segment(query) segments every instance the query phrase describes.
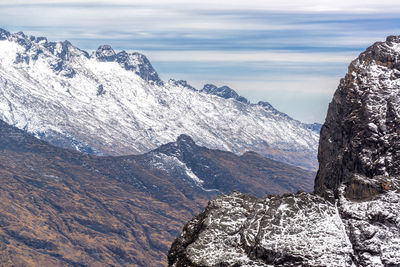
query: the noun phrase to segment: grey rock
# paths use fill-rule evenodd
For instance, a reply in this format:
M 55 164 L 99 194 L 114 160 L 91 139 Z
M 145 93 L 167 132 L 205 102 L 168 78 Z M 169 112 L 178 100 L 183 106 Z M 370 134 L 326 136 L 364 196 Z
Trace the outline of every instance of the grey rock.
M 174 85 L 184 87 L 190 89 L 194 91 L 197 91 L 197 89 L 192 86 L 191 85 L 186 82 L 188 81 L 182 80 L 178 80 L 170 79 L 169 82 L 170 83 Z
M 202 92 L 206 92 L 204 93 L 215 95 L 223 98 L 228 99 L 232 98 L 240 102 L 247 103 L 249 103 L 249 101 L 245 98 L 237 94 L 234 90 L 227 86 L 218 87 L 212 84 L 206 84 L 201 91 Z
M 400 102 L 400 80 L 398 76 L 400 66 L 397 62 L 397 58 L 400 54 L 398 37 L 388 37 L 386 42 L 379 42 L 370 47 L 351 63 L 345 78 L 341 80 L 338 88 L 329 107 L 327 117 L 321 131 L 318 159 L 320 166 L 316 181 L 315 189 L 318 194 L 323 195 L 333 194 L 338 198 L 339 188 L 344 183 L 350 186 L 357 186 L 358 190 L 354 192 L 347 191 L 346 197 L 353 199 L 368 199 L 385 190 L 377 181 L 373 189 L 370 181 L 375 181 L 374 177 L 380 176 L 387 177 L 400 176 L 400 127 Z M 357 179 L 356 173 L 362 175 L 366 179 Z M 386 184 L 385 177 L 382 181 L 382 185 Z
M 222 196 L 210 202 L 205 211 L 188 223 L 171 247 L 169 254 L 169 266 L 352 266 L 400 266 L 400 99 L 400 36 L 389 36 L 385 42 L 375 43 L 350 64 L 348 73 L 341 81 L 330 105 L 325 123 L 322 127 L 318 153 L 319 167 L 313 194 L 303 193 L 279 196 L 269 196 L 263 199 L 258 199 L 238 193 Z M 273 108 L 267 103 L 265 108 Z
M 110 45 L 102 45 L 96 50 L 95 55 L 95 56 L 98 61 L 105 62 L 111 62 L 115 61 L 117 57 L 115 52 Z
M 10 34 L 9 32 L 5 30 L 0 28 L 0 40 L 4 40 L 8 39 L 8 38 Z
M 106 93 L 105 89 L 104 91 L 104 87 L 101 83 L 98 87 L 97 94 L 95 95 L 100 96 Z
M 158 85 L 162 85 L 163 83 L 159 77 L 158 74 L 152 66 L 150 62 L 147 57 L 142 54 L 136 52 L 132 53 L 128 53 L 125 51 L 120 51 L 116 56 L 116 61 L 123 67 L 127 70 L 132 71 L 139 75 L 140 77 L 149 82 L 152 82 Z
M 351 246 L 346 237 L 341 219 L 334 205 L 319 196 L 305 193 L 292 194 L 283 196 L 275 196 L 271 195 L 263 199 L 258 199 L 250 195 L 234 192 L 229 195 L 223 195 L 210 202 L 206 209 L 187 224 L 180 235 L 172 245 L 168 257 L 170 266 L 312 266 L 325 266 L 328 262 L 334 266 L 343 266 L 350 265 L 352 261 L 351 256 L 352 251 Z

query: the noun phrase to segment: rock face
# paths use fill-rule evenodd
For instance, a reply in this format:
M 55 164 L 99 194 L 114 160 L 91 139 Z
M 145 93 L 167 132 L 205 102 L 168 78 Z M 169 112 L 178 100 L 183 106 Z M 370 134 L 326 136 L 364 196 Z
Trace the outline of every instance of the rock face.
M 73 46 L 70 42 L 49 42 L 46 38 L 30 36 L 20 33 L 10 33 L 0 30 L 0 119 L 55 145 L 92 154 L 117 156 L 146 153 L 166 143 L 175 141 L 179 135 L 186 134 L 192 137 L 196 143 L 209 148 L 229 151 L 239 155 L 249 151 L 254 151 L 266 157 L 314 171 L 317 170 L 317 152 L 319 133 L 310 129 L 308 125 L 295 120 L 285 114 L 278 112 L 269 104 L 252 104 L 228 87 L 205 86 L 203 90 L 197 90 L 184 81 L 162 81 L 146 57 L 142 54 L 123 51 L 115 51 L 108 45 L 103 45 L 91 54 Z
M 271 196 L 260 199 L 237 193 L 221 196 L 210 202 L 207 208 L 185 226 L 181 235 L 173 244 L 169 253 L 169 265 L 174 266 L 298 266 L 400 266 L 400 112 L 400 37 L 391 36 L 384 42 L 375 43 L 350 64 L 348 73 L 341 81 L 328 110 L 325 124 L 322 126 L 318 158 L 320 163 L 313 194 L 300 193 L 281 196 Z
M 365 266 L 380 265 L 400 264 L 400 222 L 399 218 L 400 210 L 399 194 L 400 184 L 400 63 L 397 59 L 400 55 L 400 36 L 389 36 L 385 42 L 378 42 L 370 47 L 351 63 L 347 74 L 341 81 L 328 110 L 326 121 L 322 128 L 318 155 L 320 166 L 315 183 L 315 192 L 324 197 L 338 199 L 341 212 L 350 239 L 353 243 L 355 262 Z
M 241 193 L 235 192 L 227 196 L 222 196 L 210 202 L 205 211 L 190 221 L 183 230 L 182 234 L 173 244 L 169 253 L 170 264 L 177 266 L 263 266 L 280 265 L 323 266 L 329 263 L 333 266 L 343 266 L 351 264 L 351 244 L 347 238 L 341 219 L 335 207 L 321 197 L 304 193 L 282 196 L 269 196 L 263 199 L 259 199 Z
M 242 156 L 198 146 L 189 136 L 181 136 L 175 141 L 143 155 L 116 157 L 100 157 L 53 146 L 1 121 L 0 123 L 0 266 L 165 266 L 167 262 L 166 254 L 170 244 L 177 236 L 184 223 L 201 210 L 209 200 L 221 192 L 227 193 L 235 189 L 261 196 L 267 193 L 295 192 L 299 189 L 311 190 L 314 174 L 301 169 L 265 158 L 255 153 L 248 153 Z
M 325 123 L 321 131 L 319 154 L 320 167 L 316 181 L 315 191 L 322 195 L 333 193 L 337 198 L 340 184 L 344 183 L 357 190 L 347 190 L 346 197 L 353 199 L 367 199 L 385 190 L 385 186 L 392 187 L 393 185 L 388 177 L 397 177 L 400 173 L 400 61 L 396 61 L 400 54 L 400 37 L 387 37 L 386 42 L 379 42 L 370 47 L 350 64 L 348 72 L 340 84 L 330 104 Z

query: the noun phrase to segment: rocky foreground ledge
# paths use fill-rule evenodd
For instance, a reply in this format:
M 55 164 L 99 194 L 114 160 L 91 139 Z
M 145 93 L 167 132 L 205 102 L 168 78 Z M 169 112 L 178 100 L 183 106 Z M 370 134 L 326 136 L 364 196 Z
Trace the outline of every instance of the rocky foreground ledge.
M 397 266 L 400 262 L 400 211 L 399 207 L 400 199 L 398 192 L 390 191 L 370 201 L 354 202 L 341 198 L 336 205 L 315 194 L 302 193 L 280 196 L 269 196 L 263 199 L 235 192 L 229 195 L 223 195 L 210 202 L 206 209 L 187 224 L 178 239 L 173 243 L 168 256 L 170 266 L 311 266 L 381 266 Z
M 170 264 L 176 266 L 230 266 L 234 265 L 243 266 L 267 266 L 271 264 L 285 264 L 289 263 L 297 264 L 320 265 L 329 262 L 337 266 L 341 266 L 352 263 L 351 253 L 352 247 L 344 230 L 344 225 L 335 206 L 318 196 L 304 193 L 282 196 L 269 196 L 263 199 L 259 199 L 233 191 L 229 196 L 222 196 L 210 202 L 206 210 L 186 225 L 181 236 L 177 239 L 170 250 L 169 257 Z
M 172 245 L 168 257 L 170 266 L 358 266 L 400 266 L 400 36 L 389 36 L 385 42 L 375 43 L 350 64 L 348 72 L 340 84 L 329 107 L 327 118 L 322 128 L 319 149 L 319 168 L 313 194 L 302 193 L 279 196 L 271 196 L 261 199 L 235 192 L 221 196 L 209 203 L 205 210 L 186 225 L 181 234 Z

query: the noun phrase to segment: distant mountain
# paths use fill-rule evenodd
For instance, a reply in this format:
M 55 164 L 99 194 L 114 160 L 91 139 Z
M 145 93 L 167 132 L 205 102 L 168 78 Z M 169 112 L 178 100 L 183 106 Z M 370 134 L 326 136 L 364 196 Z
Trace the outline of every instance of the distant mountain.
M 98 155 L 118 155 L 137 154 L 149 151 L 174 140 L 181 134 L 186 134 L 192 137 L 196 143 L 211 148 L 230 151 L 240 155 L 247 151 L 254 151 L 266 157 L 312 170 L 316 170 L 316 158 L 319 133 L 309 125 L 299 122 L 276 110 L 267 102 L 252 104 L 246 99 L 227 86 L 219 87 L 208 84 L 201 90 L 197 90 L 184 81 L 162 81 L 146 57 L 140 53 L 116 52 L 108 45 L 101 45 L 92 55 L 74 46 L 69 42 L 50 42 L 44 37 L 28 36 L 22 33 L 11 33 L 0 29 L 0 118 L 9 123 L 55 145 Z
M 258 196 L 263 196 L 269 193 L 276 193 L 295 192 L 299 190 L 307 191 L 311 191 L 313 187 L 314 174 L 303 170 L 299 168 L 266 158 L 254 152 L 248 152 L 241 156 L 238 156 L 232 153 L 218 150 L 213 150 L 196 145 L 190 137 L 182 134 L 175 142 L 164 145 L 157 149 L 144 155 L 130 156 L 129 158 L 147 169 L 156 169 L 165 171 L 171 176 L 178 177 L 186 181 L 190 181 L 196 187 L 208 192 L 225 193 L 229 193 L 235 190 L 243 192 L 250 192 Z
M 319 134 L 322 128 L 322 124 L 318 123 L 313 123 L 311 124 L 307 124 L 307 127 L 312 130 L 318 133 Z
M 181 234 L 172 245 L 168 256 L 170 266 L 178 267 L 183 266 L 356 266 L 364 267 L 369 266 L 379 267 L 400 266 L 400 104 L 400 36 L 390 36 L 383 42 L 376 42 L 351 63 L 345 76 L 340 83 L 329 106 L 325 122 L 322 128 L 318 154 L 319 168 L 313 193 L 285 194 L 281 196 L 270 195 L 260 199 L 250 195 L 234 192 L 228 195 L 222 195 L 211 201 L 204 210 L 185 225 Z
M 242 102 L 248 104 L 250 103 L 247 99 L 237 94 L 234 90 L 227 86 L 223 86 L 218 88 L 217 86 L 210 84 L 206 84 L 200 92 L 205 92 L 205 93 L 214 95 L 227 99 L 234 99 L 240 102 Z
M 252 152 L 240 156 L 230 153 L 198 146 L 189 136 L 182 135 L 175 141 L 143 155 L 112 157 L 100 157 L 53 146 L 1 121 L 0 122 L 0 265 L 33 266 L 125 266 L 129 265 L 150 266 L 165 266 L 167 262 L 166 255 L 168 248 L 185 222 L 202 209 L 210 199 L 221 193 L 229 193 L 234 189 L 260 196 L 269 193 L 294 192 L 300 190 L 310 190 L 315 174 L 296 167 L 271 160 Z

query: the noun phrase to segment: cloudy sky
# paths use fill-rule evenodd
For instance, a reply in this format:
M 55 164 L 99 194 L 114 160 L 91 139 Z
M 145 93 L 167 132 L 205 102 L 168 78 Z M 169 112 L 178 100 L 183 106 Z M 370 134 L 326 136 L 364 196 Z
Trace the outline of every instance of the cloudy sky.
M 92 50 L 103 44 L 111 44 L 115 50 L 139 51 L 147 55 L 164 80 L 171 78 L 185 80 L 199 89 L 206 83 L 213 83 L 217 85 L 228 85 L 253 102 L 268 101 L 280 110 L 295 118 L 307 122 L 324 121 L 327 107 L 340 78 L 346 73 L 349 62 L 375 41 L 384 40 L 386 35 L 400 35 L 400 1 L 342 0 L 329 1 L 319 0 L 295 0 L 285 1 L 253 0 L 153 0 L 139 1 L 115 0 L 111 1 L 93 0 L 84 1 L 70 0 L 39 1 L 0 0 L 0 27 L 13 32 L 20 31 L 33 35 L 45 36 L 54 41 L 67 39 L 80 48 Z

